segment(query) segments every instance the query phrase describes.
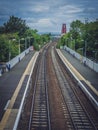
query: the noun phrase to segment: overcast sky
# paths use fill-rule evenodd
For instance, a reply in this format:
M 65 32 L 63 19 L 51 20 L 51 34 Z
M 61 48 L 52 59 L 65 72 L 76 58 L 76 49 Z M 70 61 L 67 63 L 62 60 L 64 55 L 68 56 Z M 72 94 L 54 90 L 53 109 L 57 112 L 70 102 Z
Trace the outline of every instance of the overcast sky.
M 0 0 L 0 25 L 3 25 L 3 23 L 8 21 L 9 17 L 9 16 L 13 15 L 23 19 L 26 20 L 27 25 L 32 28 L 35 29 L 36 29 L 40 32 L 61 32 L 62 23 L 66 23 L 67 28 L 69 28 L 69 24 L 74 20 L 78 19 L 84 21 L 86 17 L 87 19 L 88 17 L 89 21 L 96 20 L 94 19 L 98 18 L 98 0 Z

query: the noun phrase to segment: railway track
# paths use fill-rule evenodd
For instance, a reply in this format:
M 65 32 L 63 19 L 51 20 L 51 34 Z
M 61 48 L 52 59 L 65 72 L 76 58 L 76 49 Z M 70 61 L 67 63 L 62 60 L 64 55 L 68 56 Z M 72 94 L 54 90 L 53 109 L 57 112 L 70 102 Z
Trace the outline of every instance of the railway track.
M 37 68 L 33 76 L 33 79 L 35 82 L 32 88 L 34 90 L 28 94 L 33 96 L 27 96 L 29 97 L 26 104 L 26 110 L 23 115 L 25 115 L 25 120 L 22 119 L 22 126 L 20 122 L 21 129 L 19 129 L 17 130 L 22 130 L 22 129 L 27 130 L 78 130 L 98 130 L 98 111 L 97 113 L 87 98 L 84 94 L 80 89 L 77 84 L 68 73 L 68 71 L 66 71 L 66 68 L 61 60 L 57 54 L 55 50 L 54 44 L 50 45 L 49 50 L 47 45 L 41 52 L 37 62 L 36 67 Z M 29 120 L 29 124 L 28 121 L 25 127 L 24 123 L 28 120 L 27 116 L 29 115 L 30 115 Z M 31 106 L 30 111 L 28 108 Z M 30 114 L 26 115 L 26 113 Z M 31 102 L 32 99 L 32 104 Z
M 45 61 L 46 57 L 45 59 L 46 55 L 46 51 L 44 50 L 40 57 L 40 59 L 37 71 L 35 84 L 34 89 L 33 97 L 32 102 L 32 104 L 30 116 L 29 126 L 29 130 L 50 130 L 50 124 L 49 109 L 48 96 L 47 87 L 47 83 L 46 68 L 46 59 Z
M 65 104 L 63 104 L 64 111 L 65 117 L 68 127 L 68 129 L 73 130 L 98 130 L 98 120 L 97 115 L 95 118 L 95 114 L 94 112 L 91 116 L 90 113 L 89 111 L 88 113 L 88 110 L 90 110 L 90 108 L 89 109 L 87 110 L 87 106 L 85 107 L 84 106 L 82 102 L 86 102 L 87 104 L 85 104 L 90 106 L 88 107 L 91 107 L 91 104 L 88 104 L 85 99 L 82 99 L 83 97 L 85 95 L 79 95 L 82 94 L 79 90 L 77 93 L 76 87 L 77 85 L 73 83 L 72 84 L 72 79 L 70 78 L 68 78 L 68 74 L 66 73 L 64 68 L 61 67 L 60 61 L 59 59 L 59 63 L 57 60 L 55 54 L 54 56 L 54 51 L 52 48 L 52 57 L 55 71 L 58 78 L 58 81 L 61 87 L 62 94 L 64 98 L 65 102 Z M 82 97 L 81 99 L 81 101 L 79 97 Z M 94 118 L 92 117 L 93 115 L 94 117 Z M 67 74 L 67 79 L 66 77 Z M 98 115 L 97 112 L 96 114 Z

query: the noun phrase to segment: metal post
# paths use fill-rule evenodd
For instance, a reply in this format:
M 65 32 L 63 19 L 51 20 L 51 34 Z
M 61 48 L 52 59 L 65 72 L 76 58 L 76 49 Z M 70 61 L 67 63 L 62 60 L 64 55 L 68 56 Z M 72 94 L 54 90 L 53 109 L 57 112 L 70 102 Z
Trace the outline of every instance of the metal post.
M 10 39 L 9 42 L 9 62 L 11 58 L 11 54 L 10 45 Z
M 29 36 L 29 48 L 30 46 L 30 40 L 31 38 Z
M 85 42 L 85 59 L 86 57 L 86 50 L 87 44 L 85 40 Z
M 27 41 L 25 37 L 25 51 L 27 48 Z
M 75 38 L 74 43 L 74 52 L 76 49 L 75 48 L 76 40 Z
M 19 40 L 19 55 L 20 53 L 20 38 Z
M 87 28 L 88 18 L 85 18 L 85 32 L 87 36 Z M 87 49 L 87 38 L 86 36 L 85 43 L 85 59 L 87 57 L 86 53 Z

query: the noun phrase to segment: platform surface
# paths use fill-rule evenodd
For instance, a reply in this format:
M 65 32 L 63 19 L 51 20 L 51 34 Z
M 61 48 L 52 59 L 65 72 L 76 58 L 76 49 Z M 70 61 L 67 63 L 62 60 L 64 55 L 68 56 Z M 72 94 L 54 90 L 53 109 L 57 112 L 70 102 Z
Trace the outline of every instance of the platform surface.
M 97 94 L 98 92 L 98 73 L 97 73 L 89 68 L 90 67 L 86 66 L 82 63 L 80 62 L 82 61 L 80 61 L 74 57 L 69 53 L 65 50 L 62 49 L 61 51 L 66 58 L 71 64 L 83 77 L 84 79 L 85 77 L 85 80 L 89 82 L 91 85 L 96 91 Z M 94 96 L 95 96 L 95 98 L 98 102 L 98 96 L 97 96 L 93 93 L 91 89 L 89 89 L 90 93 Z
M 0 121 L 1 121 L 4 114 L 10 101 L 13 94 L 16 89 L 16 87 L 17 87 L 20 80 L 27 66 L 34 54 L 34 52 L 31 52 L 25 56 L 17 65 L 10 70 L 10 72 L 7 72 L 2 75 L 2 77 L 0 77 Z M 13 107 L 17 109 L 19 107 L 21 99 L 20 101 L 19 97 L 17 100 L 16 98 L 16 102 Z M 24 89 L 21 89 L 21 97 L 24 91 Z M 25 80 L 27 80 L 28 76 L 27 77 L 26 75 Z

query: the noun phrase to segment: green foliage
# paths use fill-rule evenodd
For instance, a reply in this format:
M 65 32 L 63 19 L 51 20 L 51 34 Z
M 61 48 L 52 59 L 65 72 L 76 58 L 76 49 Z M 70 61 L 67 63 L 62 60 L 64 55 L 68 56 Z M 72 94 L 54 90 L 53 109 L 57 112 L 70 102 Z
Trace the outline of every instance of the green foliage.
M 61 37 L 60 41 L 59 41 L 57 46 L 59 46 L 59 47 L 63 45 L 65 45 L 73 49 L 81 54 L 84 54 L 85 50 L 88 57 L 92 57 L 98 60 L 98 20 L 91 22 L 87 22 L 87 21 L 84 23 L 80 22 L 82 21 L 77 20 L 75 21 L 73 21 L 70 25 L 70 31 L 63 36 Z M 86 44 L 86 50 L 85 47 L 85 42 Z
M 40 35 L 36 33 L 33 34 L 34 40 L 34 41 L 33 45 L 35 50 L 39 50 L 41 48 L 47 43 L 51 40 L 50 39 L 51 35 L 50 34 L 46 34 Z
M 23 20 L 20 18 L 14 16 L 10 16 L 9 20 L 5 23 L 4 24 L 3 29 L 4 27 L 4 33 L 14 33 L 18 32 L 19 36 L 23 35 L 28 28 L 26 24 L 25 20 Z
M 18 48 L 19 48 L 17 44 L 16 45 L 15 36 L 17 40 L 16 34 L 3 34 L 1 35 L 0 36 L 0 61 L 1 61 L 5 62 L 9 60 L 9 56 L 10 54 L 10 59 L 14 57 L 18 54 Z
M 57 44 L 56 47 L 56 48 L 60 49 L 61 43 L 62 45 L 61 39 L 59 39 Z
M 9 47 L 8 43 L 4 36 L 0 36 L 0 62 L 4 61 L 2 62 L 4 62 L 8 59 L 8 55 Z
M 21 52 L 28 48 L 30 46 L 34 46 L 34 49 L 37 50 L 38 50 L 45 44 L 49 41 L 51 36 L 50 34 L 46 34 L 40 35 L 38 34 L 36 29 L 34 30 L 29 28 L 26 24 L 25 20 L 23 20 L 20 18 L 14 16 L 10 16 L 9 20 L 5 23 L 4 24 L 3 26 L 0 26 L 0 62 L 5 62 L 11 59 L 17 55 L 18 55 L 20 51 Z
M 34 50 L 35 50 L 39 51 L 40 47 L 40 45 L 36 43 L 34 43 L 33 46 L 34 46 Z

